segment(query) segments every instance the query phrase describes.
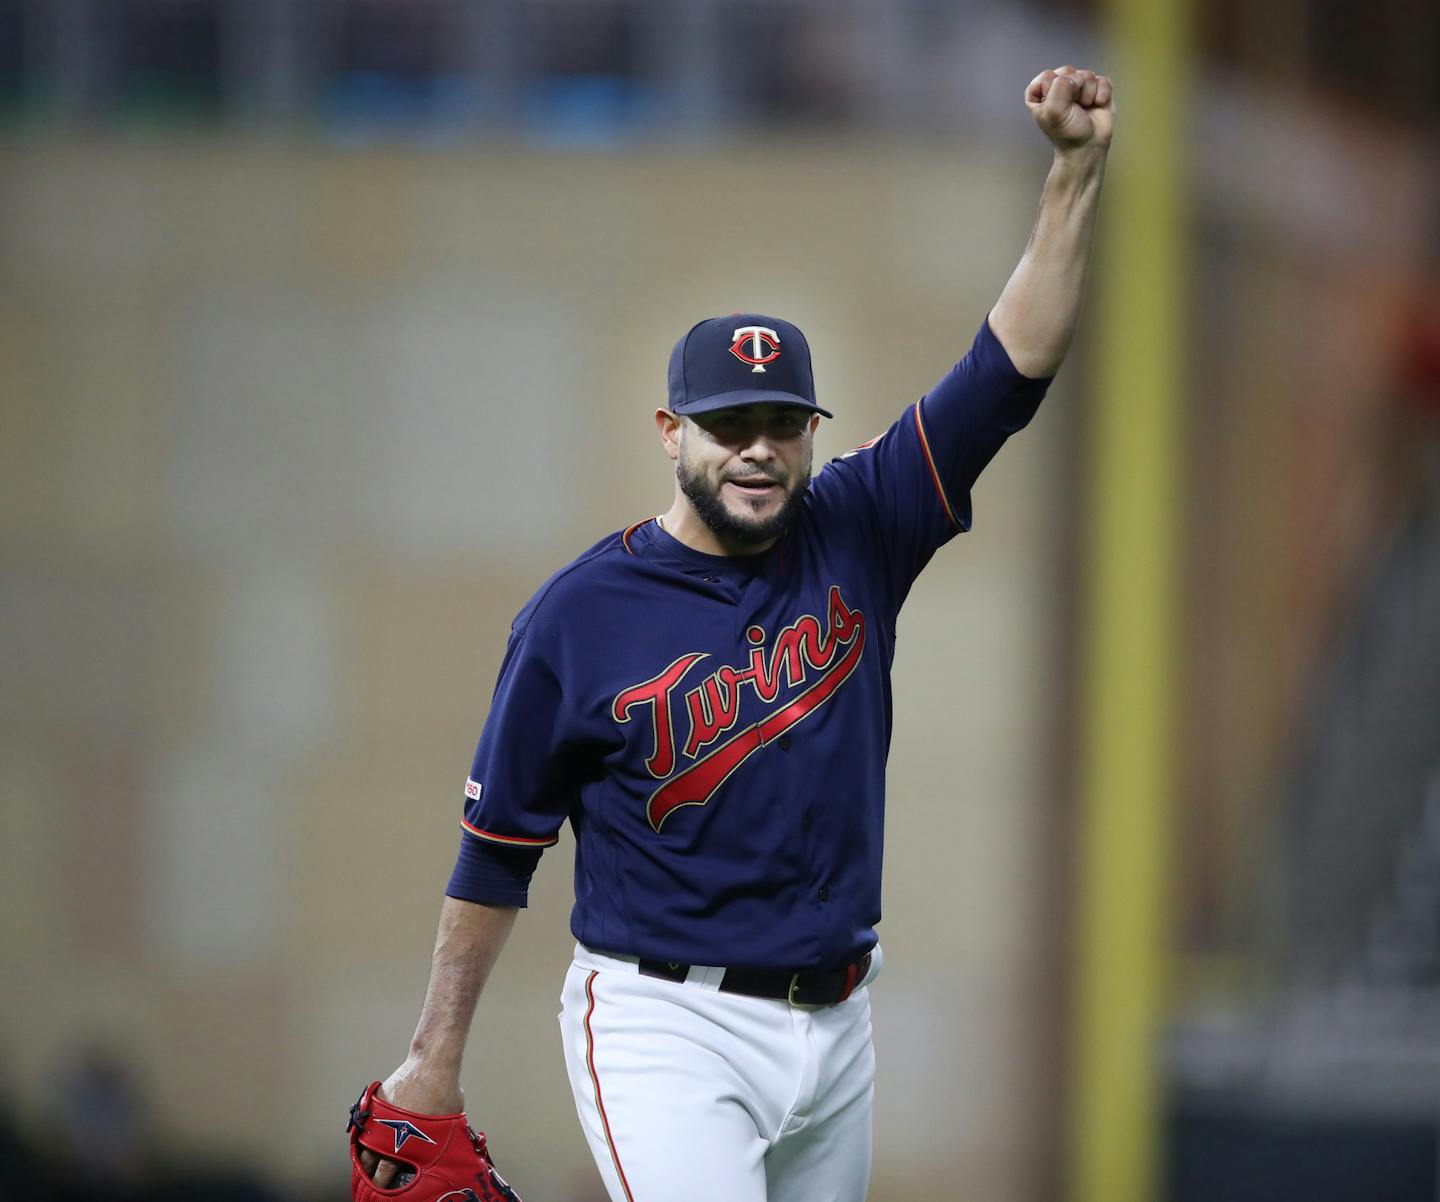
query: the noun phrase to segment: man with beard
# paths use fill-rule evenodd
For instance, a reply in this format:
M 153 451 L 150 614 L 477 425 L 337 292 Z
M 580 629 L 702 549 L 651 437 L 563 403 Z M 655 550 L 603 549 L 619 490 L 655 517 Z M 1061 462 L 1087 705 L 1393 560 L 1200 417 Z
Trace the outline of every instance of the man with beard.
M 539 857 L 568 819 L 575 833 L 575 956 L 564 985 L 561 1024 L 567 1065 L 581 1123 L 612 1202 L 859 1202 L 870 1177 L 873 1066 L 868 985 L 877 974 L 884 775 L 891 725 L 890 674 L 897 614 L 915 578 L 938 548 L 970 525 L 970 486 L 1009 435 L 1030 421 L 1076 327 L 1113 116 L 1109 79 L 1069 67 L 1036 76 L 1025 99 L 1056 151 L 1027 251 L 962 361 L 879 437 L 811 474 L 813 439 L 820 417 L 808 345 L 798 327 L 754 311 L 698 322 L 677 342 L 669 364 L 668 404 L 654 414 L 660 441 L 676 472 L 669 510 L 605 539 L 552 577 L 518 615 L 467 784 L 460 855 L 447 890 L 425 1003 L 408 1059 L 384 1082 L 381 1096 L 422 1116 L 460 1111 L 459 1062 L 478 996 L 516 917 Z M 360 1162 L 380 1188 L 393 1182 L 398 1160 L 363 1151 Z

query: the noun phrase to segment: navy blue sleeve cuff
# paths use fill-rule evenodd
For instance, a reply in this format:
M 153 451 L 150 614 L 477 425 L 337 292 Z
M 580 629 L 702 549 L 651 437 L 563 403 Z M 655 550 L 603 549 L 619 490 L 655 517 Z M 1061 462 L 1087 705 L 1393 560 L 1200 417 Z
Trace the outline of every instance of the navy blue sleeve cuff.
M 980 474 L 1009 436 L 1030 423 L 1054 377 L 1032 378 L 1019 373 L 986 319 L 977 333 L 969 353 L 921 402 L 919 413 L 936 472 L 951 500 L 963 499 L 955 515 L 960 529 L 969 529 L 968 494 Z
M 1020 372 L 1015 366 L 1008 353 L 991 326 L 987 315 L 978 332 L 973 349 L 986 368 L 993 370 L 1003 377 L 1009 375 L 1011 395 L 1034 397 L 1038 403 L 1054 379 L 1054 375 L 1043 377 L 1029 377 Z
M 457 899 L 494 905 L 526 907 L 528 903 L 528 887 L 543 850 L 538 848 L 519 849 L 491 844 L 467 834 L 463 835 L 455 866 L 446 889 L 446 895 Z

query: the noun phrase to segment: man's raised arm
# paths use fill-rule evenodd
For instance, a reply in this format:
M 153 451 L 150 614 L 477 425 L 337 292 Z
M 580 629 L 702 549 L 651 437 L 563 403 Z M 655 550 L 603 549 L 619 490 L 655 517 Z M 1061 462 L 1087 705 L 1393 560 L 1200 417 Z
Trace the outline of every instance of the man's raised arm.
M 1057 371 L 1073 336 L 1084 291 L 1096 212 L 1114 123 L 1113 88 L 1108 77 L 1066 66 L 1042 72 L 1028 86 L 1025 99 L 1038 125 L 1055 146 L 1054 159 L 1042 193 L 1039 214 L 1024 254 L 989 316 L 989 325 L 1018 371 L 1032 378 L 1050 377 Z

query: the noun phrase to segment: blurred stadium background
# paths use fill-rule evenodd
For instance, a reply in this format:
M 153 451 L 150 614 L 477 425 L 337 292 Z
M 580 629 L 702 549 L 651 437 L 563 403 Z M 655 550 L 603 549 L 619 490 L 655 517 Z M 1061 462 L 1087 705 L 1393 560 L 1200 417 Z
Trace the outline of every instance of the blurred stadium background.
M 0 0 L 0 777 L 4 984 L 0 1029 L 0 1197 L 320 1201 L 348 1196 L 341 1130 L 349 1101 L 401 1059 L 418 1010 L 467 767 L 512 614 L 550 570 L 605 533 L 657 511 L 670 487 L 649 428 L 671 342 L 696 317 L 750 307 L 784 313 L 809 332 L 828 405 L 822 459 L 872 436 L 962 353 L 1023 247 L 1049 154 L 1020 102 L 1032 74 L 1069 61 L 1114 75 L 1120 112 L 1097 279 L 1082 338 L 1038 418 L 981 479 L 974 527 L 921 578 L 901 629 L 887 847 L 885 973 L 873 992 L 880 1059 L 874 1199 L 982 1202 L 1416 1202 L 1440 1197 L 1440 105 L 1433 69 L 1440 10 L 1426 0 L 1006 4 L 977 0 Z M 471 1114 L 531 1202 L 603 1198 L 574 1118 L 553 1028 L 568 947 L 569 853 L 565 842 L 543 862 L 533 900 L 481 1005 L 464 1074 Z

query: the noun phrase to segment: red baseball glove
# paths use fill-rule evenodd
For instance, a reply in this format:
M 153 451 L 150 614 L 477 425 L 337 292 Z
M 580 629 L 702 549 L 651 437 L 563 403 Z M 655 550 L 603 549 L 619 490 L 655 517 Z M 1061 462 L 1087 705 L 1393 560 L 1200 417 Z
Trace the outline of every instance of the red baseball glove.
M 483 1133 L 474 1132 L 463 1113 L 439 1116 L 419 1114 L 394 1105 L 375 1094 L 381 1084 L 378 1080 L 367 1087 L 350 1110 L 349 1132 L 353 1202 L 384 1202 L 389 1199 L 402 1199 L 406 1202 L 521 1202 L 519 1197 L 494 1168 Z M 362 1147 L 401 1166 L 394 1188 L 378 1189 L 362 1168 L 359 1155 Z

